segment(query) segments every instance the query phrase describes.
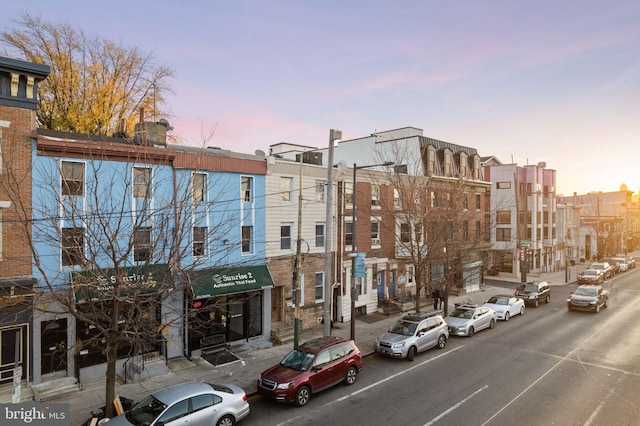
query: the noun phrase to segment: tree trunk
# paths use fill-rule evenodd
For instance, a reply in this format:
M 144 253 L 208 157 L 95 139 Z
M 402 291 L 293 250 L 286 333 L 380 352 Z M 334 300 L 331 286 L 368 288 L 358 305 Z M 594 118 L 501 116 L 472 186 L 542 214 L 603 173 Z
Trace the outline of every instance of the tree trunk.
M 105 403 L 106 407 L 105 414 L 107 418 L 113 418 L 116 414 L 113 402 L 115 398 L 116 371 L 117 351 L 117 344 L 109 344 L 107 351 L 107 363 L 105 393 Z

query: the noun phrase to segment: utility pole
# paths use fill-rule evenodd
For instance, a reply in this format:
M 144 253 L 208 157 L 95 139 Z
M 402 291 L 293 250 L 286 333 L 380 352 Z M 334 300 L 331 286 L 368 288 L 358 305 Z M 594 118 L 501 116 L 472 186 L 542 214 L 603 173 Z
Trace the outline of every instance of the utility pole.
M 332 250 L 333 234 L 332 230 L 333 214 L 333 170 L 334 144 L 336 140 L 340 140 L 342 136 L 342 131 L 331 129 L 330 132 L 327 166 L 326 205 L 325 234 L 325 253 L 324 278 L 324 299 L 323 314 L 324 326 L 323 335 L 326 337 L 331 335 L 331 331 L 332 315 L 331 310 L 333 294 L 333 286 L 331 270 L 332 260 Z
M 302 238 L 301 228 L 302 214 L 302 203 L 303 199 L 302 194 L 302 179 L 303 155 L 301 152 L 300 157 L 299 184 L 298 209 L 297 231 L 296 252 L 292 277 L 292 285 L 294 304 L 294 349 L 298 348 L 300 329 L 300 302 L 299 298 L 300 278 L 300 271 L 302 255 L 301 256 Z

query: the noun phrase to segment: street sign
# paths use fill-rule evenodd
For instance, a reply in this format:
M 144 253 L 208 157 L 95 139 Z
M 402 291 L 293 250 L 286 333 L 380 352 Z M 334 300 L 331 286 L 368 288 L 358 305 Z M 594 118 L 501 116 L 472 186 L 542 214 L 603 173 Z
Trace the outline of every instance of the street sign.
M 531 245 L 531 240 L 529 239 L 522 239 L 524 240 L 520 240 L 520 245 L 523 246 L 530 247 Z

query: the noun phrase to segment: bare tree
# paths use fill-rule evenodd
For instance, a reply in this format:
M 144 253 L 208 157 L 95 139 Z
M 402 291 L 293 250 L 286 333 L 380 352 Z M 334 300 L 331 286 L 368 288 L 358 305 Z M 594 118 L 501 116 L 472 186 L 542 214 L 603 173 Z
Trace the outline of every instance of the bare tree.
M 220 200 L 212 200 L 201 212 L 192 201 L 195 186 L 190 177 L 180 180 L 169 163 L 157 165 L 162 157 L 153 157 L 148 148 L 132 146 L 129 157 L 116 161 L 103 156 L 106 146 L 94 141 L 84 153 L 82 161 L 63 160 L 52 153 L 40 153 L 33 167 L 33 185 L 38 189 L 30 205 L 14 184 L 26 180 L 24 168 L 15 167 L 10 155 L 3 155 L 3 186 L 18 213 L 14 226 L 20 243 L 29 247 L 35 276 L 40 284 L 34 305 L 39 315 L 75 317 L 78 334 L 68 349 L 74 352 L 80 364 L 83 357 L 94 356 L 106 361 L 105 401 L 113 401 L 115 394 L 117 359 L 159 351 L 163 344 L 173 344 L 168 330 L 182 321 L 184 308 L 182 296 L 186 287 L 184 276 L 199 265 L 192 252 L 201 248 L 194 244 L 194 224 L 204 223 L 207 215 L 216 217 L 204 231 L 203 240 L 222 241 L 235 223 L 229 203 L 237 199 L 237 194 L 220 194 Z M 210 244 L 208 259 L 222 259 L 230 248 L 238 245 Z M 107 403 L 107 417 L 112 416 L 113 407 Z M 155 165 L 153 180 L 150 165 Z M 182 259 L 192 260 L 186 265 Z
M 167 93 L 171 91 L 168 81 L 173 75 L 171 68 L 155 65 L 153 56 L 137 49 L 123 46 L 108 40 L 91 37 L 69 24 L 52 24 L 24 12 L 16 23 L 17 27 L 0 32 L 0 41 L 9 48 L 7 54 L 13 53 L 30 62 L 49 65 L 51 69 L 49 76 L 40 83 L 37 116 L 40 126 L 49 129 L 87 134 L 110 135 L 123 131 L 132 135 L 136 117 L 135 112 L 142 107 L 158 116 L 167 115 L 163 108 Z M 121 122 L 126 122 L 126 129 L 121 129 Z
M 462 285 L 465 265 L 481 261 L 491 246 L 486 237 L 488 224 L 484 209 L 478 209 L 476 205 L 477 194 L 486 192 L 487 184 L 470 179 L 438 176 L 426 176 L 421 173 L 424 160 L 420 151 L 413 150 L 409 147 L 397 145 L 392 153 L 380 154 L 381 161 L 392 161 L 397 165 L 403 165 L 388 176 L 394 188 L 395 195 L 394 212 L 396 219 L 396 251 L 399 258 L 412 266 L 416 288 L 415 303 L 416 312 L 420 312 L 421 294 L 428 296 L 431 290 L 443 288 L 445 296 L 445 315 L 447 310 L 447 294 Z

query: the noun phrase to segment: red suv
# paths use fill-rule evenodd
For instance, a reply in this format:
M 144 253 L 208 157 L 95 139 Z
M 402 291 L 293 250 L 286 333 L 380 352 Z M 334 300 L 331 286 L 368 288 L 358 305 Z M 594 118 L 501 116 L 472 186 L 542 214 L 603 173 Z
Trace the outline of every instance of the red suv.
M 308 402 L 312 394 L 342 382 L 348 385 L 355 383 L 357 374 L 362 368 L 361 353 L 353 341 L 334 336 L 313 339 L 306 342 L 290 352 L 280 363 L 262 372 L 257 384 L 258 393 L 281 402 L 293 403 L 298 406 L 303 406 Z

